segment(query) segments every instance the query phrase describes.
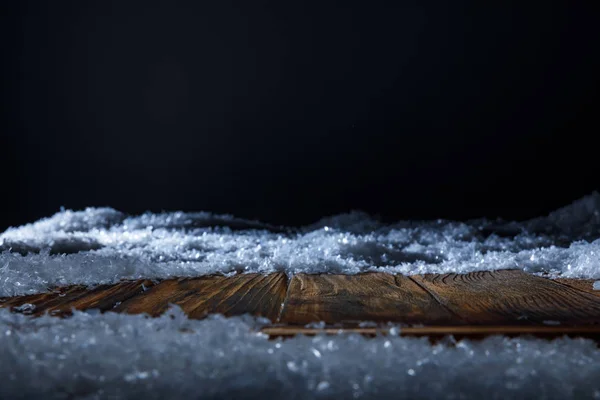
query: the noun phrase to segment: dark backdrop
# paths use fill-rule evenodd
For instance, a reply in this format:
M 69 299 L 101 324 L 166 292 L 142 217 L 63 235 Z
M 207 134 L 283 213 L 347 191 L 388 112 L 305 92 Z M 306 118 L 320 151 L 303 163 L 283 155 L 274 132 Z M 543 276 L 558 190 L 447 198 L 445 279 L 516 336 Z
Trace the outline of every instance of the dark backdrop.
M 2 105 L 0 167 L 1 229 L 53 214 L 61 207 L 109 206 L 131 213 L 166 210 L 205 210 L 285 224 L 310 223 L 322 216 L 358 209 L 390 219 L 497 217 L 520 219 L 541 215 L 599 188 L 598 147 L 591 143 L 599 132 L 598 97 L 600 64 L 598 14 L 581 2 L 505 5 L 462 5 L 458 2 L 396 2 L 381 6 L 370 2 L 309 3 L 281 1 L 103 1 L 19 1 L 1 5 Z

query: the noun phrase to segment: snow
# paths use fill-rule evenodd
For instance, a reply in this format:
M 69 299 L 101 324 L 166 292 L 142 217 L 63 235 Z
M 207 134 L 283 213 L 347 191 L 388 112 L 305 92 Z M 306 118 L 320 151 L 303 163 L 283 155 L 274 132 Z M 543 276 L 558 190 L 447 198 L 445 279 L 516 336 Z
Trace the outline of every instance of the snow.
M 160 318 L 111 313 L 99 314 L 76 312 L 72 318 L 63 319 L 47 316 L 35 318 L 0 310 L 0 398 L 70 398 L 83 399 L 116 398 L 172 399 L 185 398 L 362 398 L 434 398 L 545 399 L 600 398 L 600 349 L 590 340 L 561 338 L 553 341 L 525 338 L 491 337 L 481 341 L 453 341 L 450 337 L 434 345 L 424 338 L 406 338 L 394 335 L 367 338 L 352 334 L 271 340 L 257 331 L 266 321 L 246 317 L 225 318 L 215 315 L 201 321 L 187 319 L 180 309 L 174 308 Z
M 165 278 L 179 276 L 193 277 L 209 274 L 232 274 L 241 272 L 334 273 L 354 274 L 372 270 L 409 275 L 427 273 L 465 273 L 475 271 L 518 268 L 528 272 L 554 276 L 599 279 L 600 272 L 600 194 L 595 192 L 543 218 L 522 222 L 510 222 L 484 219 L 464 222 L 444 221 L 403 221 L 392 224 L 385 224 L 363 213 L 357 212 L 326 218 L 310 226 L 299 228 L 278 227 L 256 221 L 248 221 L 228 215 L 217 215 L 205 212 L 193 213 L 174 212 L 129 216 L 110 208 L 90 208 L 80 211 L 63 210 L 51 217 L 19 227 L 10 228 L 0 235 L 0 297 L 40 292 L 57 285 L 76 284 L 96 285 L 116 282 L 123 278 Z
M 19 315 L 0 308 L 0 398 L 283 398 L 543 398 L 600 398 L 600 349 L 590 340 L 562 338 L 551 341 L 528 338 L 491 337 L 481 341 L 454 341 L 451 337 L 433 345 L 425 338 L 399 337 L 400 327 L 391 327 L 389 335 L 370 338 L 349 334 L 270 340 L 259 329 L 269 321 L 246 316 L 229 318 L 214 314 L 201 321 L 188 319 L 177 306 L 160 318 L 76 310 L 71 318 L 29 317 L 35 305 L 23 304 Z M 175 212 L 130 216 L 109 208 L 90 208 L 80 211 L 63 210 L 51 217 L 0 233 L 0 297 L 46 291 L 51 286 L 74 284 L 96 285 L 129 279 L 282 271 L 290 274 L 323 272 L 353 274 L 372 270 L 403 274 L 465 272 L 509 268 L 554 276 L 600 279 L 600 198 L 600 194 L 593 193 L 549 215 L 522 223 L 497 220 L 400 222 L 388 225 L 359 212 L 335 216 L 301 228 L 279 227 L 226 215 Z M 558 325 L 557 321 L 546 320 L 545 325 Z M 592 285 L 600 291 L 600 280 Z M 373 326 L 367 320 L 359 326 Z

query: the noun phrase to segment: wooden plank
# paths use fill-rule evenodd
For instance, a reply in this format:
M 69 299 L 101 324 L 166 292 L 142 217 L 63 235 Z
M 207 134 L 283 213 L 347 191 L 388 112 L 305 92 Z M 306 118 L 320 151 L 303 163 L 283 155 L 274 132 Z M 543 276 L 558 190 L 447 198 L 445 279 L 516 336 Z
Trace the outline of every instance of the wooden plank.
M 553 324 L 558 323 L 575 325 L 600 323 L 600 299 L 593 295 L 551 280 L 530 275 L 518 270 L 502 270 L 459 274 L 412 276 L 414 280 L 429 291 L 439 302 L 471 324 L 515 325 L 522 324 Z
M 1 307 L 9 308 L 13 311 L 27 314 L 38 315 L 42 314 L 48 310 L 67 304 L 71 301 L 85 294 L 87 290 L 86 286 L 77 285 L 59 288 L 49 292 L 30 295 L 20 296 L 9 298 L 0 303 Z
M 358 275 L 315 275 L 299 274 L 292 277 L 281 319 L 283 323 L 304 325 L 312 322 L 339 323 L 349 323 L 363 321 L 387 321 L 410 324 L 419 323 L 442 324 L 459 324 L 463 322 L 435 301 L 432 296 L 405 276 L 380 273 L 370 273 Z
M 55 308 L 59 313 L 70 312 L 71 308 L 82 310 L 97 309 L 104 312 L 112 309 L 123 302 L 137 295 L 142 293 L 152 287 L 155 284 L 149 280 L 138 280 L 136 281 L 129 281 L 121 282 L 115 285 L 103 285 L 96 288 L 60 307 Z
M 593 283 L 597 280 L 589 279 L 574 279 L 562 278 L 558 278 L 553 280 L 565 285 L 587 292 L 600 297 L 600 290 L 593 290 Z
M 0 303 L 0 307 L 9 307 L 14 311 L 38 316 L 47 313 L 54 315 L 66 315 L 70 314 L 73 308 L 79 310 L 98 309 L 101 311 L 106 311 L 111 309 L 117 304 L 130 298 L 141 292 L 146 288 L 150 287 L 154 284 L 148 280 L 139 280 L 135 281 L 126 281 L 111 285 L 101 285 L 90 290 L 85 286 L 79 285 L 62 288 L 57 289 L 51 292 L 25 296 L 13 297 L 4 302 Z M 26 306 L 31 304 L 33 307 Z
M 293 278 L 287 292 L 287 277 L 283 274 L 262 275 L 250 274 L 229 277 L 217 276 L 187 279 L 171 279 L 152 287 L 152 282 L 145 280 L 98 286 L 92 289 L 81 286 L 60 288 L 48 293 L 0 299 L 0 306 L 28 314 L 39 315 L 48 312 L 53 315 L 68 315 L 72 308 L 83 310 L 94 308 L 104 311 L 110 310 L 158 315 L 165 311 L 170 303 L 179 304 L 191 318 L 202 318 L 209 313 L 222 313 L 229 316 L 247 313 L 264 316 L 272 320 L 291 325 L 296 329 L 301 325 L 322 321 L 349 329 L 356 327 L 359 321 L 391 322 L 434 326 L 487 325 L 495 329 L 503 325 L 559 324 L 554 329 L 563 330 L 573 325 L 600 324 L 600 295 L 591 289 L 592 280 L 561 279 L 557 281 L 537 277 L 518 271 L 497 271 L 462 275 L 430 275 L 409 277 L 375 273 L 356 275 L 298 275 Z M 35 307 L 17 308 L 28 303 Z
M 129 313 L 147 313 L 153 316 L 159 315 L 166 311 L 170 304 L 175 304 L 181 307 L 190 318 L 202 318 L 211 313 L 220 313 L 228 316 L 241 315 L 247 313 L 268 318 L 272 321 L 277 320 L 284 300 L 287 288 L 287 276 L 281 272 L 267 275 L 255 274 L 241 274 L 230 277 L 214 276 L 191 279 L 177 279 L 164 281 L 145 292 L 124 302 L 115 308 L 115 311 Z

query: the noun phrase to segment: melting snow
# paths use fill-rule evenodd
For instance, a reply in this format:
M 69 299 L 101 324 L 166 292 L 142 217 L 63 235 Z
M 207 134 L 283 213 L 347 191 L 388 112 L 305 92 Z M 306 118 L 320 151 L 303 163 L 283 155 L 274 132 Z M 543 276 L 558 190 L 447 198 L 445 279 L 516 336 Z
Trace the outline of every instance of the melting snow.
M 271 340 L 256 331 L 265 321 L 246 317 L 226 318 L 213 315 L 202 321 L 188 320 L 180 309 L 175 308 L 159 318 L 109 313 L 98 315 L 76 312 L 72 318 L 63 320 L 48 316 L 33 318 L 0 310 L 0 398 L 79 398 L 83 399 L 118 398 L 171 399 L 186 398 L 439 398 L 470 399 L 486 398 L 543 399 L 600 398 L 600 351 L 591 340 L 562 338 L 553 341 L 519 338 L 494 337 L 474 342 L 466 340 L 455 342 L 451 339 L 432 345 L 424 338 L 407 338 L 391 335 L 370 339 L 355 335 L 297 337 L 286 340 Z
M 600 195 L 596 192 L 544 217 L 520 223 L 484 220 L 461 222 L 446 221 L 402 222 L 387 225 L 358 212 L 327 218 L 313 225 L 297 229 L 278 227 L 225 215 L 177 212 L 128 216 L 111 208 L 91 208 L 81 211 L 66 210 L 31 224 L 9 229 L 0 235 L 0 297 L 39 292 L 56 285 L 113 283 L 123 278 L 165 278 L 177 276 L 196 276 L 215 273 L 230 274 L 241 272 L 323 272 L 352 274 L 372 270 L 405 274 L 467 272 L 483 270 L 518 268 L 534 273 L 547 273 L 567 277 L 600 278 Z

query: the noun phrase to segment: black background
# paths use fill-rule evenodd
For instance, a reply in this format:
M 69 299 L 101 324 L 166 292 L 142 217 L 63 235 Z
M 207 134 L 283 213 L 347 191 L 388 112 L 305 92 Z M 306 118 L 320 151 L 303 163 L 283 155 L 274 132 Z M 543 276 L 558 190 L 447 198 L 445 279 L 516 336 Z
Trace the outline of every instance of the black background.
M 499 217 L 521 219 L 541 215 L 598 189 L 598 146 L 593 142 L 599 132 L 598 97 L 600 63 L 598 14 L 582 2 L 504 5 L 415 2 L 376 3 L 358 2 L 321 3 L 238 1 L 117 1 L 15 2 L 1 6 L 2 96 L 0 149 L 0 230 L 53 214 L 61 207 L 109 206 L 131 213 L 166 210 L 206 210 L 282 224 L 306 224 L 324 216 L 356 209 L 392 219 Z

